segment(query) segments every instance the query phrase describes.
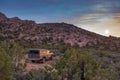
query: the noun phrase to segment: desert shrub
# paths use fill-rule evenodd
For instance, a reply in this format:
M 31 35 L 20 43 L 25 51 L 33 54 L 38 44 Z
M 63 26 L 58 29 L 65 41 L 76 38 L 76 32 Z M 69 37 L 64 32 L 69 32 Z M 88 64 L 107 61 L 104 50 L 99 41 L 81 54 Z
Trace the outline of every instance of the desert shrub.
M 90 55 L 89 51 L 86 49 L 80 49 L 70 48 L 66 50 L 65 53 L 64 57 L 61 59 L 59 63 L 57 63 L 55 67 L 56 67 L 56 70 L 58 70 L 58 74 L 60 75 L 60 79 L 63 80 L 63 79 L 72 80 L 117 80 L 117 76 L 118 76 L 113 66 L 105 67 L 103 66 L 105 65 L 104 62 L 98 61 Z
M 7 49 L 6 43 L 2 42 L 1 44 L 0 42 L 0 80 L 13 80 L 13 76 L 12 78 L 13 72 L 13 66 L 12 57 L 8 54 L 9 52 L 5 50 L 7 50 L 6 47 Z
M 39 69 L 41 70 L 36 70 L 30 71 L 30 72 L 26 74 L 21 76 L 22 75 L 16 75 L 16 80 L 59 80 L 57 77 L 56 73 L 52 72 L 51 73 L 45 70 Z
M 23 51 L 24 53 L 22 46 L 21 47 L 18 43 L 6 41 L 1 41 L 0 44 L 0 71 L 1 69 L 0 74 L 0 80 L 11 80 L 12 79 L 13 80 L 14 78 L 14 74 L 18 73 L 22 73 L 25 67 L 25 62 L 23 63 L 21 62 L 25 59 L 24 56 Z

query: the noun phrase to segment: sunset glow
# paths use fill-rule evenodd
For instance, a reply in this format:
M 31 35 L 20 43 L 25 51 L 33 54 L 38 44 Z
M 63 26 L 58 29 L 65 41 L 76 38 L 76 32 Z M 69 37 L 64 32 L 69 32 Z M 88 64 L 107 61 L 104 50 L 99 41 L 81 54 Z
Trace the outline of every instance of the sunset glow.
M 110 31 L 108 30 L 106 30 L 104 31 L 105 35 L 109 35 Z

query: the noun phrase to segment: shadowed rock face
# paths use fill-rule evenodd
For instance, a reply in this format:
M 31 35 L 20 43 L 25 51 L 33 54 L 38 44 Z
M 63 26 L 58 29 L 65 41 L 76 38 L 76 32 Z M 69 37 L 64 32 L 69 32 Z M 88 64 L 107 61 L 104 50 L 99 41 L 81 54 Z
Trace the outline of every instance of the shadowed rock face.
M 0 12 L 0 21 L 7 21 L 8 19 L 4 14 Z
M 22 20 L 17 17 L 12 18 L 8 18 L 2 13 L 0 13 L 0 39 L 3 40 L 3 39 L 8 40 L 18 41 L 18 40 L 22 42 L 28 42 L 36 44 L 41 44 L 58 45 L 63 45 L 68 44 L 72 46 L 80 46 L 78 47 L 87 46 L 93 46 L 98 45 L 96 46 L 103 45 L 111 45 L 111 46 L 115 45 L 120 46 L 120 39 L 115 37 L 107 37 L 99 35 L 95 33 L 91 32 L 88 31 L 77 27 L 71 24 L 61 23 L 52 23 L 36 24 L 34 21 L 30 20 Z

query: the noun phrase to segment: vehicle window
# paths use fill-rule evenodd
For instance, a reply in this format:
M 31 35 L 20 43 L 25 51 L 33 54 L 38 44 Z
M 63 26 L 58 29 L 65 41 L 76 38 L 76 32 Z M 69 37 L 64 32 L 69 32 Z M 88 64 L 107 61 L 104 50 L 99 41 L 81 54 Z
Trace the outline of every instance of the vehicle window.
M 37 50 L 31 50 L 30 53 L 38 54 L 40 52 Z

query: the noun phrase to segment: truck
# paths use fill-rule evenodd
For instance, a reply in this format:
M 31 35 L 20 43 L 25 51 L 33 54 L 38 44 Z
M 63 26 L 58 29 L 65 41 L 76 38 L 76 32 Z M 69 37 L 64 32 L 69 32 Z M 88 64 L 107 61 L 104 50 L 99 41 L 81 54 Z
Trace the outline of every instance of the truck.
M 50 50 L 46 49 L 29 49 L 28 52 L 28 57 L 31 62 L 38 62 L 42 61 L 42 63 L 46 63 L 44 62 L 49 59 L 50 60 L 54 59 L 53 58 L 54 53 Z

